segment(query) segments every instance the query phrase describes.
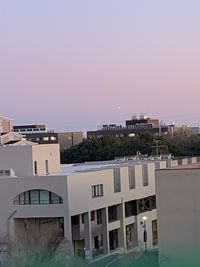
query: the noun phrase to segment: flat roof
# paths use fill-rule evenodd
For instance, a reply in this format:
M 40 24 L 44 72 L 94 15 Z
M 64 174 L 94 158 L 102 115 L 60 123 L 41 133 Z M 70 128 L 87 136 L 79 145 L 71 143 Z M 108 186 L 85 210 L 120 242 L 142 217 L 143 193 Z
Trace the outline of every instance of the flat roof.
M 21 129 L 28 128 L 26 129 L 33 128 L 46 128 L 46 125 L 44 124 L 32 124 L 30 125 L 15 125 L 14 124 L 13 129 Z
M 184 169 L 182 170 L 187 169 L 199 169 L 200 167 L 200 162 L 196 162 L 198 163 L 194 163 L 183 165 L 175 166 L 167 169 L 171 170 L 179 170 Z
M 164 161 L 166 160 L 131 160 L 127 161 L 113 160 L 112 161 L 92 162 L 81 163 L 75 164 L 61 164 L 61 172 L 58 174 L 65 175 L 70 175 L 74 173 L 87 172 L 97 171 L 116 168 L 123 167 L 139 165 L 148 163 L 152 163 Z
M 193 163 L 181 165 L 169 167 L 164 169 L 158 169 L 155 171 L 166 171 L 173 170 L 171 171 L 176 170 L 189 170 L 196 169 L 200 169 L 200 162 L 196 162 L 198 163 Z
M 112 163 L 105 164 L 101 163 L 103 164 L 90 164 L 84 163 L 82 164 L 62 164 L 61 167 L 61 173 L 59 174 L 65 175 L 69 175 L 74 173 L 83 172 L 88 172 L 100 170 L 105 169 L 110 169 L 114 167 L 118 166 L 120 165 L 116 163 L 110 164 Z

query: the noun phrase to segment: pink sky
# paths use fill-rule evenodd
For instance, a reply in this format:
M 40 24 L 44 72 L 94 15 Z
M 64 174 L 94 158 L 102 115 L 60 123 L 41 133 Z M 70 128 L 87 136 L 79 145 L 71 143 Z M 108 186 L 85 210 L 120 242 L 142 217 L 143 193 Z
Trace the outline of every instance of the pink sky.
M 133 113 L 147 112 L 150 116 L 160 118 L 167 122 L 175 121 L 179 124 L 200 125 L 199 107 L 200 87 L 200 34 L 199 30 L 200 20 L 199 14 L 200 2 L 196 0 L 191 1 L 177 0 L 161 1 L 103 0 L 99 1 L 87 0 L 60 1 L 46 0 L 42 1 L 8 0 L 0 4 L 0 32 L 1 36 L 0 51 L 0 90 L 2 99 L 1 104 L 0 114 L 12 118 L 17 123 L 45 123 L 51 128 L 62 130 L 80 130 L 95 129 L 98 124 L 114 122 L 118 124 L 130 118 Z

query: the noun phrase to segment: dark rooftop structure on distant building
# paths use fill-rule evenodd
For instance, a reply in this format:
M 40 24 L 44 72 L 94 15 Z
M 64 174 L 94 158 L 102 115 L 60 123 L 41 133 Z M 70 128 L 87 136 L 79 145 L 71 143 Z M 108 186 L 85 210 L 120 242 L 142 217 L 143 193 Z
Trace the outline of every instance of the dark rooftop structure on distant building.
M 37 124 L 33 125 L 25 125 L 13 126 L 13 131 L 19 133 L 24 134 L 29 133 L 33 133 L 31 132 L 36 133 L 34 132 L 41 133 L 46 133 L 47 131 L 47 127 L 43 124 Z
M 32 125 L 25 125 L 13 126 L 13 130 L 12 130 L 14 133 L 23 134 L 24 137 L 29 141 L 40 144 L 50 144 L 59 143 L 60 145 L 60 149 L 61 151 L 65 149 L 69 148 L 82 142 L 83 140 L 83 132 L 54 132 L 54 130 L 48 130 L 45 124 L 34 124 Z
M 121 137 L 119 138 L 128 137 L 132 137 L 148 132 L 154 135 L 160 136 L 163 135 L 172 135 L 174 130 L 174 125 L 166 125 L 157 119 L 153 119 L 149 118 L 146 114 L 142 114 L 138 117 L 137 115 L 133 115 L 131 119 L 132 120 L 126 120 L 125 125 L 126 126 L 118 125 L 114 124 L 102 125 L 101 129 L 99 129 L 95 131 L 88 131 L 87 134 L 87 138 L 99 138 L 104 136 Z

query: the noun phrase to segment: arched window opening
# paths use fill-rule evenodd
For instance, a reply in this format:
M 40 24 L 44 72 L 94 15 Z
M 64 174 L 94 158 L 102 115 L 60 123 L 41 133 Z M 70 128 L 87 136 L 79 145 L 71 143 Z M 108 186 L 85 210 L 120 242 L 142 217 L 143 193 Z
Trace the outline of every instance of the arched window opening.
M 51 204 L 63 204 L 63 200 L 61 197 L 54 193 L 50 191 L 39 189 L 33 189 L 35 190 L 30 190 L 22 193 L 15 197 L 14 200 L 14 205 L 30 205 Z

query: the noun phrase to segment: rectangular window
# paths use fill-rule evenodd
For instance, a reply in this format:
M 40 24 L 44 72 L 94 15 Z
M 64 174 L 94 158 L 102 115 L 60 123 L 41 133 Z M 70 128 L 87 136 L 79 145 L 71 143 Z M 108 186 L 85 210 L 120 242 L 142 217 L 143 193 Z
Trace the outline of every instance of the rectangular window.
M 50 204 L 50 199 L 49 192 L 44 190 L 40 190 L 40 204 Z
M 51 193 L 51 197 L 50 198 L 51 204 L 62 204 L 61 201 L 60 197 L 54 193 L 52 191 Z
M 116 230 L 109 231 L 110 250 L 114 250 L 118 248 L 118 229 L 114 229 Z
M 49 141 L 49 137 L 45 136 L 47 137 L 43 137 L 43 141 Z
M 129 189 L 134 189 L 135 187 L 135 170 L 134 166 L 130 166 L 128 169 L 129 177 Z
M 46 174 L 49 174 L 49 171 L 48 160 L 45 160 L 45 166 Z
M 114 180 L 114 191 L 115 193 L 120 192 L 121 192 L 121 181 L 120 168 L 116 168 L 113 170 Z
M 10 170 L 0 170 L 0 176 L 10 176 L 11 175 Z
M 91 211 L 91 221 L 94 221 L 95 219 L 95 211 Z
M 18 204 L 24 205 L 25 203 L 25 194 L 23 193 L 19 195 L 19 200 L 18 198 L 19 202 Z
M 24 194 L 24 204 L 30 204 L 30 191 L 26 191 Z
M 145 197 L 147 198 L 140 199 L 137 201 L 138 209 L 138 213 L 143 213 L 151 210 L 150 203 L 150 199 L 149 197 Z
M 38 174 L 37 161 L 34 161 L 34 174 L 37 175 Z
M 84 212 L 81 216 L 82 220 L 82 224 L 84 224 Z
M 131 225 L 126 225 L 126 241 L 127 249 L 131 249 L 133 248 L 134 232 L 134 224 L 129 224 Z
M 10 170 L 5 170 L 5 176 L 10 176 Z
M 98 236 L 94 236 L 94 249 L 99 249 L 99 243 Z
M 149 182 L 148 184 L 148 165 L 146 164 L 144 165 L 142 165 L 142 176 L 143 186 L 148 186 Z
M 137 212 L 137 200 L 133 200 L 133 201 L 126 202 L 125 205 L 125 216 L 126 218 L 132 216 L 139 214 Z
M 72 225 L 79 225 L 79 215 L 74 215 L 76 216 L 72 216 L 71 219 Z
M 100 209 L 98 210 L 97 211 L 97 225 L 103 224 L 102 223 L 102 210 Z
M 31 190 L 30 192 L 30 196 L 31 204 L 40 204 L 39 197 L 39 191 L 37 190 Z
M 95 185 L 91 187 L 92 189 L 92 198 L 99 197 L 103 196 L 103 184 L 98 184 L 100 185 Z
M 108 219 L 109 223 L 117 220 L 117 205 L 112 206 L 108 207 Z

